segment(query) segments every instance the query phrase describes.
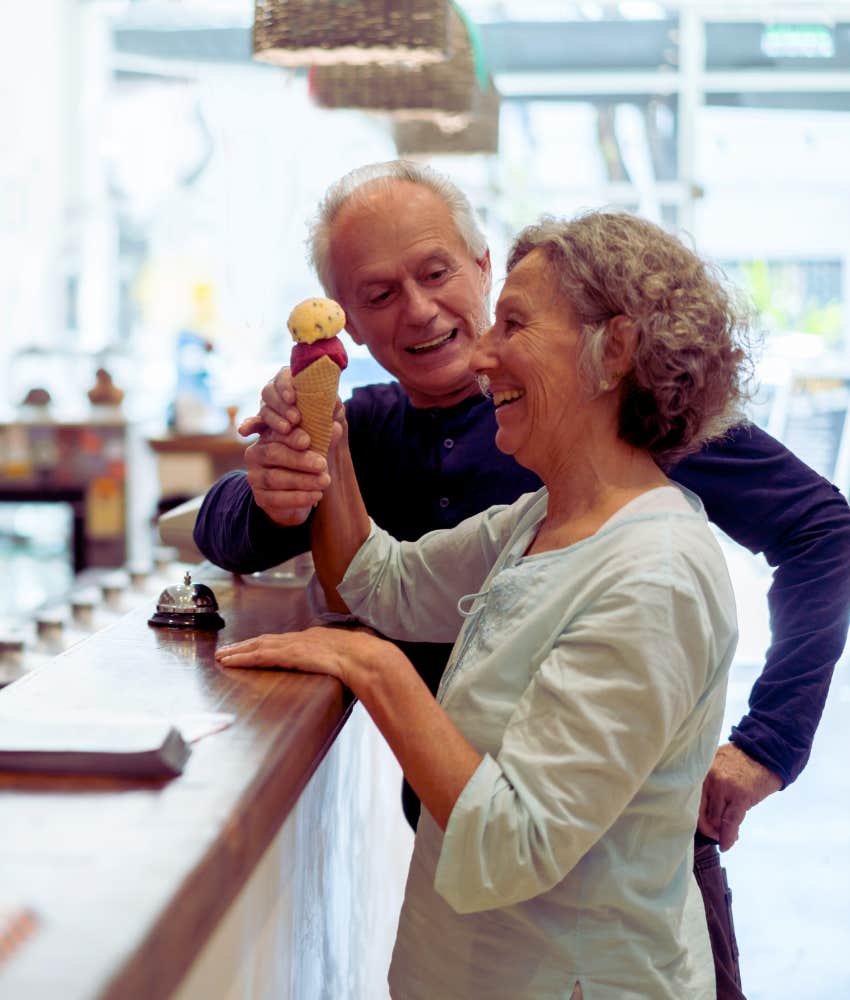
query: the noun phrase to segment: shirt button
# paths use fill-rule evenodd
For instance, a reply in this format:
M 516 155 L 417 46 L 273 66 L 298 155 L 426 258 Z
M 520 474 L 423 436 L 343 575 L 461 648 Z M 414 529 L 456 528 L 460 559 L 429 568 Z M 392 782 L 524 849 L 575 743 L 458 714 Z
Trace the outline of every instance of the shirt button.
M 449 438 L 446 438 L 443 443 L 443 445 L 446 449 L 450 449 L 453 447 L 454 443 L 453 439 Z
M 439 501 L 439 506 L 444 509 L 448 507 L 450 502 L 447 497 L 442 497 Z

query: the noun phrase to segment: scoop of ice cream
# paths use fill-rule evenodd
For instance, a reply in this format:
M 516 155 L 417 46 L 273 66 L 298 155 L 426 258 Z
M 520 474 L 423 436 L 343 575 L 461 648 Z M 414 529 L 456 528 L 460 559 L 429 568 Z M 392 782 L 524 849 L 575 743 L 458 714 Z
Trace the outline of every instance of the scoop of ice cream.
M 348 357 L 344 346 L 338 337 L 334 336 L 329 339 L 321 340 L 311 343 L 296 343 L 292 349 L 290 359 L 290 369 L 293 377 L 320 357 L 326 356 L 336 363 L 341 371 L 348 365 Z
M 312 298 L 303 301 L 294 307 L 287 322 L 288 329 L 296 342 L 310 344 L 316 341 L 335 337 L 345 326 L 345 315 L 340 305 L 333 300 L 321 298 Z

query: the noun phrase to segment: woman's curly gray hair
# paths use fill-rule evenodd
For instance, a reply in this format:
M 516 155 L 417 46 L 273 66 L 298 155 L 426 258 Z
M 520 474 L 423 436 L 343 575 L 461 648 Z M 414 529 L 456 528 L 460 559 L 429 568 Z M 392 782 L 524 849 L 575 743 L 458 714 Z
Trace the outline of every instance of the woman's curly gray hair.
M 609 319 L 623 314 L 633 322 L 638 336 L 631 370 L 623 374 L 619 434 L 633 446 L 648 449 L 662 466 L 668 467 L 709 440 L 718 437 L 743 418 L 741 410 L 751 373 L 748 345 L 749 310 L 737 304 L 717 273 L 677 239 L 648 221 L 623 212 L 595 211 L 567 221 L 546 217 L 519 233 L 508 255 L 508 272 L 527 255 L 538 248 L 547 255 L 562 290 L 583 326 L 578 368 L 588 391 L 595 395 L 604 388 L 606 373 L 603 363 Z

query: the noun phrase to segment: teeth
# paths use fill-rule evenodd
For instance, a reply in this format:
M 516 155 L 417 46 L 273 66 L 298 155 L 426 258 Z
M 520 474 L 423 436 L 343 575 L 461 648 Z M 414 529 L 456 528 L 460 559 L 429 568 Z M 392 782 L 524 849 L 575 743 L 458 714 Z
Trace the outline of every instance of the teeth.
M 526 393 L 522 390 L 510 390 L 506 391 L 501 391 L 493 392 L 493 399 L 495 407 L 498 407 L 506 403 L 522 398 Z
M 433 349 L 439 346 L 453 338 L 457 331 L 456 327 L 448 333 L 434 338 L 431 340 L 424 342 L 413 347 L 407 348 L 408 352 L 417 353 Z

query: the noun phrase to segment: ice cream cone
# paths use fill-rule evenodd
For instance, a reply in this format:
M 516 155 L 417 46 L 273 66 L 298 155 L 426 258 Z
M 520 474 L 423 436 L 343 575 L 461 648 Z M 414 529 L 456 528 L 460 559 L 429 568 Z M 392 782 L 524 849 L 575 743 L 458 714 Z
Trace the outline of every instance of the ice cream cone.
M 292 380 L 297 396 L 297 405 L 301 415 L 301 425 L 309 434 L 311 441 L 310 448 L 326 457 L 332 437 L 333 415 L 338 395 L 340 368 L 336 363 L 326 356 L 322 356 L 294 376 Z

